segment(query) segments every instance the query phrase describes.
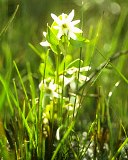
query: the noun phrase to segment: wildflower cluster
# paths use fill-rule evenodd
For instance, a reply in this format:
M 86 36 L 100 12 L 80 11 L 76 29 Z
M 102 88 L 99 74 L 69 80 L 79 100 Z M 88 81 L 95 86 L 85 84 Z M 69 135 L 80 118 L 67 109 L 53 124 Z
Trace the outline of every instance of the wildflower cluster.
M 80 20 L 77 20 L 73 21 L 74 15 L 74 10 L 72 10 L 70 14 L 69 12 L 69 15 L 63 13 L 59 16 L 58 17 L 54 14 L 51 14 L 51 18 L 52 17 L 54 21 L 51 26 L 47 25 L 47 32 L 43 32 L 44 38 L 45 36 L 45 41 L 42 41 L 40 44 L 44 47 L 50 47 L 52 51 L 58 54 L 58 52 L 63 52 L 63 44 L 67 43 L 68 45 L 70 44 L 76 47 L 76 46 L 80 47 L 84 45 L 86 41 L 87 42 L 89 41 L 83 37 L 82 34 L 82 30 L 76 27 L 77 24 L 80 23 Z
M 70 46 L 81 48 L 79 47 L 83 46 L 88 41 L 82 35 L 82 30 L 76 27 L 77 24 L 80 23 L 80 20 L 73 20 L 74 16 L 74 9 L 68 15 L 63 13 L 58 17 L 54 14 L 50 14 L 54 21 L 51 26 L 47 25 L 47 32 L 42 32 L 46 40 L 40 43 L 44 47 L 48 47 L 48 57 L 43 55 L 45 64 L 40 66 L 40 70 L 43 74 L 42 73 L 43 78 L 39 85 L 40 90 L 44 93 L 44 97 L 42 101 L 42 105 L 44 112 L 43 116 L 43 132 L 47 138 L 49 134 L 50 136 L 50 131 L 51 125 L 53 130 L 55 130 L 57 137 L 61 137 L 58 135 L 60 131 L 64 126 L 64 124 L 68 123 L 75 117 L 80 106 L 80 97 L 76 93 L 78 87 L 82 85 L 84 82 L 90 79 L 84 74 L 92 68 L 88 67 L 90 66 L 82 67 L 83 61 L 79 59 L 72 61 L 72 56 L 68 53 L 71 52 Z M 55 60 L 50 56 L 50 52 L 53 56 L 54 54 Z M 48 119 L 47 123 L 44 123 L 45 119 Z M 42 72 L 43 69 L 46 72 Z M 51 49 L 52 53 L 49 51 Z M 48 127 L 45 126 L 48 125 Z

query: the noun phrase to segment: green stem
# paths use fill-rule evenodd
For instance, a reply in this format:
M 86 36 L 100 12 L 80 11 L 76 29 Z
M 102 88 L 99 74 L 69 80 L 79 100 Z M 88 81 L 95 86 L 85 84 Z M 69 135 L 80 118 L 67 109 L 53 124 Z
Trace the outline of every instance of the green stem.
M 82 50 L 82 46 L 80 49 L 80 57 L 79 55 L 80 58 L 78 71 L 77 78 L 76 91 L 78 91 L 79 83 L 79 76 L 81 64 Z M 75 97 L 74 107 L 73 112 L 73 118 L 75 115 L 76 105 L 77 95 Z M 80 107 L 80 102 L 79 105 Z
M 60 59 L 60 53 L 58 53 L 56 61 L 56 79 L 55 83 L 57 84 L 57 92 L 59 95 L 59 73 Z M 60 114 L 60 102 L 58 97 L 57 103 L 57 107 L 58 117 Z
M 70 133 L 75 124 L 75 121 L 72 121 L 72 122 L 68 129 L 64 135 L 62 139 L 58 145 L 55 151 L 54 152 L 52 157 L 51 160 L 54 160 L 58 152 L 62 145 L 65 141 Z
M 128 143 L 128 138 L 126 138 L 126 139 L 119 148 L 115 154 L 112 158 L 111 160 L 115 160 L 118 155 L 121 151 L 124 146 Z

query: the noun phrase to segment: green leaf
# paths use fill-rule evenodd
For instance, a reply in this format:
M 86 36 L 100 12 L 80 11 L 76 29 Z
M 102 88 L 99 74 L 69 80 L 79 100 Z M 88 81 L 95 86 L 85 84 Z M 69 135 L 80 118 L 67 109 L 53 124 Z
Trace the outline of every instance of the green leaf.
M 57 46 L 59 43 L 59 41 L 56 36 L 52 31 L 50 27 L 48 25 L 48 28 L 46 38 L 49 43 L 53 46 Z
M 58 46 L 54 45 L 52 45 L 50 46 L 52 51 L 57 54 L 59 53 L 59 49 Z
M 70 39 L 70 44 L 73 46 L 78 48 L 81 47 L 85 46 L 86 43 L 90 41 L 87 39 L 82 38 L 77 40 Z
M 50 47 L 53 52 L 57 54 L 58 54 L 59 50 L 58 47 L 59 41 L 56 36 L 53 32 L 49 26 L 48 25 L 47 31 L 46 40 L 50 43 Z
M 73 61 L 67 66 L 67 69 L 73 67 L 79 68 L 79 64 L 81 63 L 82 65 L 83 61 L 79 59 L 77 59 Z
M 70 44 L 74 47 L 79 47 L 77 48 L 82 47 L 86 44 L 84 43 L 88 43 L 90 41 L 84 37 L 80 34 L 77 34 L 77 39 L 76 40 L 70 39 Z

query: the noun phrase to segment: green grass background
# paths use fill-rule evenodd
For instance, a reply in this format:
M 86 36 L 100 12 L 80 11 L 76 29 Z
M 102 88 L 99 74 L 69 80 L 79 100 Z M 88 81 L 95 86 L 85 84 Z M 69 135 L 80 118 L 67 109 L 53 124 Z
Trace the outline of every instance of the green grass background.
M 19 0 L 7 0 L 9 1 L 0 0 L 0 122 L 5 122 L 0 124 L 0 136 L 4 136 L 2 127 L 6 128 L 9 123 L 14 111 L 13 109 L 14 105 L 18 108 L 24 99 L 24 92 L 27 100 L 32 96 L 36 98 L 39 93 L 38 85 L 41 79 L 41 75 L 39 71 L 39 65 L 41 61 L 40 57 L 33 51 L 29 44 L 31 44 L 41 53 L 45 51 L 39 44 L 42 40 L 42 31 L 46 31 L 47 23 L 51 25 L 52 21 L 50 14 L 53 13 L 59 16 L 62 12 L 66 13 L 70 13 L 72 9 L 75 9 L 75 19 L 81 19 L 81 24 L 84 32 L 84 36 L 88 38 L 91 42 L 84 47 L 82 51 L 82 60 L 84 61 L 84 65 L 91 65 L 93 71 L 102 63 L 115 54 L 123 51 L 128 50 L 128 12 L 127 8 L 128 4 L 128 0 L 118 0 L 114 1 L 110 0 L 83 0 L 83 2 L 79 0 L 56 0 L 52 1 L 48 0 L 31 0 L 31 2 L 27 0 L 17 1 Z M 121 56 L 108 65 L 107 69 L 102 69 L 100 73 L 95 78 L 88 88 L 87 96 L 84 98 L 79 120 L 76 124 L 76 129 L 81 132 L 89 129 L 89 127 L 95 119 L 96 113 L 102 114 L 103 111 L 97 109 L 97 103 L 101 105 L 107 104 L 109 107 L 109 115 L 107 114 L 110 124 L 109 128 L 113 127 L 113 135 L 118 134 L 112 140 L 115 141 L 122 138 L 127 135 L 128 129 L 128 55 L 126 54 Z M 95 97 L 90 97 L 91 93 L 97 95 L 100 91 L 103 97 L 98 101 Z M 71 54 L 73 60 L 79 57 L 79 54 L 76 50 L 75 54 Z M 16 94 L 18 89 L 17 101 L 15 103 L 15 98 L 10 95 Z M 22 80 L 20 81 L 16 70 L 17 66 Z M 33 90 L 30 89 L 28 82 L 32 85 L 34 84 Z M 25 119 L 24 122 L 29 133 L 29 128 Z M 115 84 L 119 81 L 120 82 L 119 86 L 115 88 Z M 112 92 L 112 97 L 108 96 L 110 92 Z M 32 74 L 32 79 L 27 75 Z M 14 89 L 15 84 L 17 89 Z M 22 104 L 23 109 L 24 111 L 24 105 Z

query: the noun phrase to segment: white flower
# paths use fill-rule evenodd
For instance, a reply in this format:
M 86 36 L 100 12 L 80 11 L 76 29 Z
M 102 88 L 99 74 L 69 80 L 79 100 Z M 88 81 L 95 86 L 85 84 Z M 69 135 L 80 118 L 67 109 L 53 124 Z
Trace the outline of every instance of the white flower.
M 45 47 L 49 47 L 50 45 L 51 44 L 47 41 L 43 41 L 45 42 L 40 42 L 40 45 Z M 46 39 L 46 34 L 48 33 L 44 32 L 43 33 L 43 34 Z
M 66 35 L 68 38 L 69 39 L 71 38 L 75 40 L 77 39 L 76 33 L 82 33 L 82 30 L 74 26 L 80 22 L 80 20 L 78 20 L 72 21 L 74 17 L 74 10 L 72 10 L 70 14 L 69 12 L 69 15 L 62 13 L 62 15 L 58 17 L 54 14 L 51 14 L 51 16 L 54 20 L 57 25 L 53 26 L 54 29 L 58 30 L 58 33 L 57 36 L 59 40 L 63 35 Z
M 62 91 L 61 87 L 57 84 L 54 83 L 54 80 L 51 80 L 49 77 L 48 79 L 42 80 L 39 85 L 39 89 L 41 90 L 45 90 L 47 95 L 50 95 L 51 100 L 54 96 L 54 98 L 59 98 Z

